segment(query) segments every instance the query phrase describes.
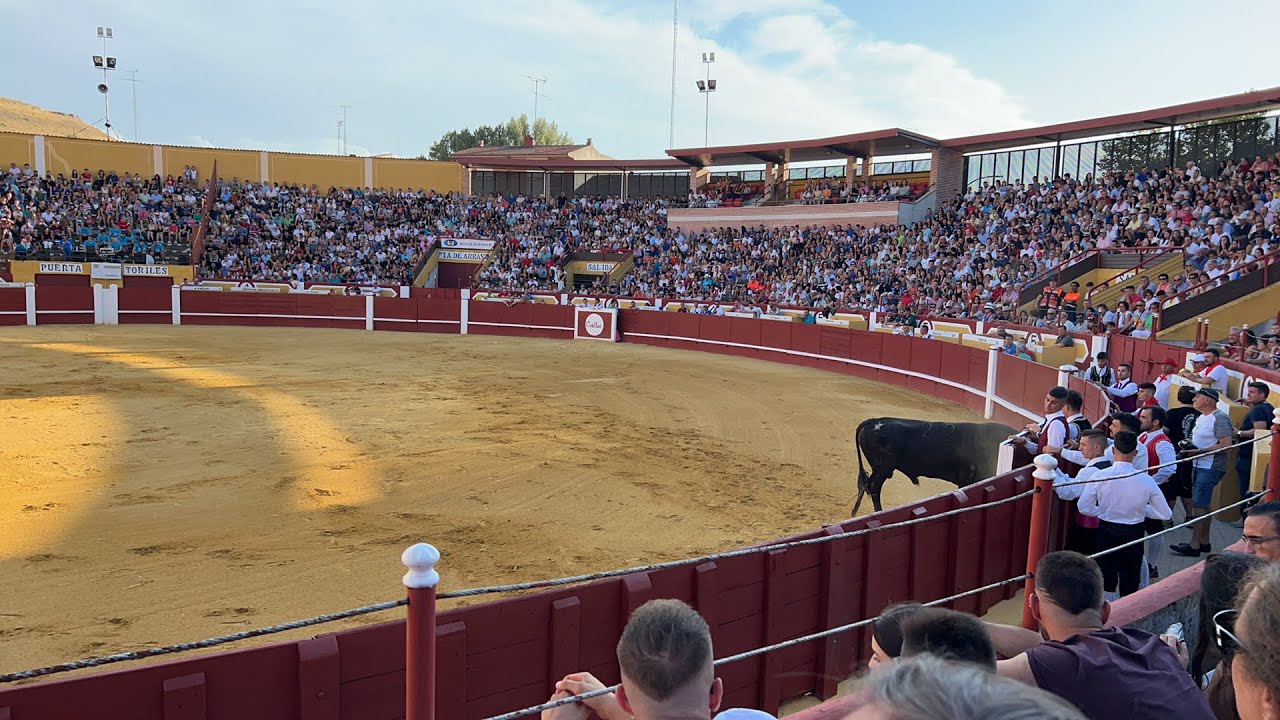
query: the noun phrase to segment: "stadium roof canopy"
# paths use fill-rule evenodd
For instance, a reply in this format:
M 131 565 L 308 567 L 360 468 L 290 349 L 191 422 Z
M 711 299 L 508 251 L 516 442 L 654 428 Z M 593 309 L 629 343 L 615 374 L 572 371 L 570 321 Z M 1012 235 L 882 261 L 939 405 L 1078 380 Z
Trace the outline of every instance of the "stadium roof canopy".
M 847 135 L 798 141 L 668 150 L 668 155 L 695 167 L 742 165 L 775 164 L 883 156 L 892 156 L 927 153 L 941 144 L 938 140 L 895 128 Z
M 941 146 L 965 152 L 980 152 L 1042 143 L 1059 142 L 1209 121 L 1280 108 L 1280 86 L 1268 89 L 1154 109 L 1087 120 L 943 140 Z
M 632 160 L 620 159 L 586 159 L 580 160 L 561 158 L 531 158 L 484 156 L 468 156 L 456 154 L 451 159 L 466 167 L 497 170 L 588 171 L 681 171 L 686 172 L 690 169 L 687 164 L 678 160 L 665 158 Z

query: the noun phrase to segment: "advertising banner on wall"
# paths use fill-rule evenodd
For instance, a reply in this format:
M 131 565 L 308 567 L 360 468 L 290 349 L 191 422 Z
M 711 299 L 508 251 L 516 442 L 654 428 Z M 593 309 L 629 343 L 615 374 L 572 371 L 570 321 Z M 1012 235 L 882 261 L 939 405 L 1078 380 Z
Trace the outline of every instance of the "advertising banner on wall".
M 93 262 L 91 265 L 90 277 L 94 279 L 115 280 L 120 280 L 122 276 L 121 264 L 111 263 L 103 263 Z
M 442 238 L 439 243 L 441 248 L 452 249 L 491 250 L 494 244 L 493 240 L 487 240 L 460 238 Z

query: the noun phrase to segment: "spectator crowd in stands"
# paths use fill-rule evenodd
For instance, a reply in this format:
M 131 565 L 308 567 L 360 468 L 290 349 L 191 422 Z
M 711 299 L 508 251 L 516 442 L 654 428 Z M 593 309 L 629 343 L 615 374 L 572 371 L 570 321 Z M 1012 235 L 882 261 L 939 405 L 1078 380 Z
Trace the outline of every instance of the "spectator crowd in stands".
M 597 251 L 631 255 L 636 268 L 621 278 L 602 277 L 590 291 L 606 294 L 659 296 L 722 303 L 798 305 L 823 309 L 839 307 L 892 311 L 902 305 L 917 316 L 995 319 L 1073 330 L 1149 331 L 1159 304 L 1246 275 L 1272 260 L 1280 213 L 1280 170 L 1275 159 L 1259 158 L 1229 165 L 1218 178 L 1207 178 L 1194 167 L 986 185 L 944 203 L 914 225 L 745 227 L 680 230 L 667 223 L 667 200 L 602 197 L 551 198 L 480 196 L 350 188 L 322 190 L 278 183 L 220 182 L 201 270 L 206 277 L 360 283 L 409 283 L 425 252 L 442 236 L 494 239 L 495 255 L 475 279 L 479 288 L 525 292 L 566 290 L 563 264 L 570 252 Z M 40 178 L 30 169 L 10 166 L 0 198 L 0 241 L 17 258 L 130 255 L 138 261 L 187 243 L 200 218 L 203 193 L 191 168 L 179 177 L 145 179 L 103 171 Z M 1173 277 L 1141 278 L 1114 308 L 1092 304 L 1087 287 L 1056 288 L 1062 295 L 1041 301 L 1040 312 L 1018 315 L 1021 290 L 1067 260 L 1090 250 L 1119 247 L 1154 248 L 1186 253 L 1188 272 Z M 894 186 L 849 186 L 816 184 L 814 198 L 893 195 Z M 727 184 L 691 201 L 706 204 L 729 192 L 751 189 Z

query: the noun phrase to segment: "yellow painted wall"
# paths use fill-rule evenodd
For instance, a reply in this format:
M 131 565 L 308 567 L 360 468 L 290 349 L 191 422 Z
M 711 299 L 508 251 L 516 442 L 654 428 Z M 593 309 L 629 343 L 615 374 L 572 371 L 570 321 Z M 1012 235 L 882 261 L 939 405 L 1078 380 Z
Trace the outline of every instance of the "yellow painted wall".
M 461 165 L 451 162 L 428 161 L 388 158 L 373 158 L 373 168 L 372 187 L 379 188 L 417 190 L 434 190 L 440 192 L 461 192 L 464 170 Z
M 32 165 L 33 169 L 36 165 L 34 136 L 9 133 L 0 133 L 0 168 L 7 170 L 9 163 L 16 163 L 20 168 L 24 163 Z
M 322 192 L 331 187 L 363 187 L 364 158 L 302 155 L 298 154 L 272 153 L 268 157 L 269 177 L 272 182 L 305 184 L 317 186 Z
M 1200 316 L 1210 320 L 1210 341 L 1219 341 L 1228 336 L 1231 326 L 1256 325 L 1275 318 L 1277 310 L 1280 306 L 1280 283 L 1213 309 Z M 1158 338 L 1163 341 L 1195 341 L 1196 318 L 1192 318 L 1174 327 L 1158 332 Z
M 209 148 L 162 147 L 163 167 L 162 175 L 180 176 L 185 166 L 194 165 L 198 171 L 198 180 L 204 182 L 210 177 L 215 159 L 218 166 L 219 177 L 226 180 L 238 179 L 258 182 L 262 180 L 260 169 L 260 153 L 256 151 L 244 151 Z
M 119 173 L 137 173 L 148 178 L 155 172 L 153 160 L 153 145 L 68 138 L 45 137 L 46 170 L 54 174 L 69 174 L 73 171 L 81 171 L 87 168 L 94 172 L 98 170 L 115 171 Z

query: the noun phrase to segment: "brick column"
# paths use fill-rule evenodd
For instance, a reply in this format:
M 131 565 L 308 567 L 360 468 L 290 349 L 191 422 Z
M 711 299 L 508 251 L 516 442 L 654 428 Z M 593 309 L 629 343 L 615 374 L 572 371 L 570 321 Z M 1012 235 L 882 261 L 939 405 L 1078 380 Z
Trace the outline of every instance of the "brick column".
M 962 193 L 965 186 L 963 153 L 955 150 L 940 148 L 935 148 L 932 152 L 930 183 L 935 188 L 937 200 L 942 201 L 950 199 Z

